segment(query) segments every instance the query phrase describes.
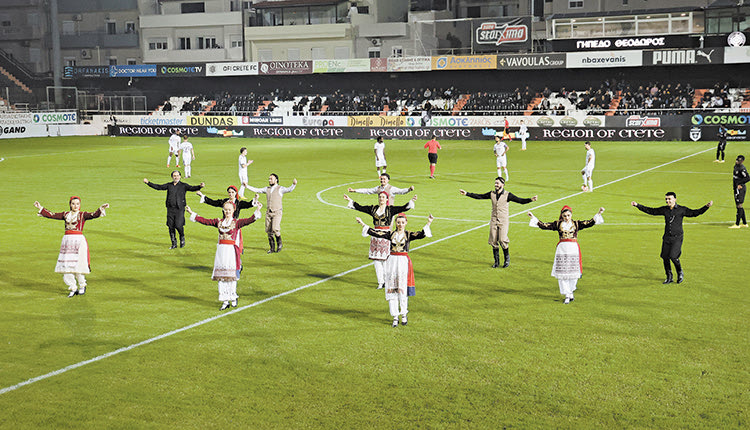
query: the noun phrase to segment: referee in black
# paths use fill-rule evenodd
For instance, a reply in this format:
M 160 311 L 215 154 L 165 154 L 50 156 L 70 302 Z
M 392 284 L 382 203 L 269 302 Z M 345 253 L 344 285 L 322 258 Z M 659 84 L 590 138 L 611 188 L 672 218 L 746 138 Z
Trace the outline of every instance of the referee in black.
M 679 259 L 681 255 L 681 248 L 683 241 L 683 217 L 696 217 L 706 212 L 712 206 L 713 202 L 709 201 L 706 205 L 698 209 L 692 209 L 676 204 L 676 194 L 670 191 L 666 193 L 665 197 L 666 205 L 657 208 L 647 207 L 632 201 L 631 204 L 641 211 L 650 215 L 662 215 L 665 219 L 665 228 L 662 240 L 661 256 L 666 274 L 666 279 L 662 284 L 668 284 L 673 282 L 673 275 L 670 264 L 670 260 L 674 264 L 677 275 L 677 283 L 681 283 L 684 279 L 682 268 Z
M 166 226 L 168 226 L 171 241 L 171 245 L 170 249 L 175 249 L 177 245 L 175 230 L 179 233 L 180 239 L 180 247 L 185 247 L 184 227 L 185 221 L 184 212 L 186 204 L 185 196 L 187 191 L 198 191 L 206 185 L 204 183 L 194 186 L 181 182 L 181 173 L 176 170 L 171 173 L 172 178 L 172 182 L 164 184 L 155 184 L 144 178 L 143 182 L 150 187 L 157 190 L 166 190 L 167 194 L 166 198 L 167 216 Z
M 746 168 L 743 164 L 745 159 L 744 155 L 738 155 L 733 171 L 733 184 L 734 196 L 736 207 L 736 223 L 728 228 L 732 228 L 748 227 L 748 226 L 743 205 L 747 188 L 746 184 L 750 181 L 750 177 Z

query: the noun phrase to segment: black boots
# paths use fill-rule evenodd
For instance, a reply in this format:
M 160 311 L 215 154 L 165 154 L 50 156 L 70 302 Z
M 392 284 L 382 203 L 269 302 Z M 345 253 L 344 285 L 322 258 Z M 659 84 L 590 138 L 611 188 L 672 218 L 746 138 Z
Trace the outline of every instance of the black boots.
M 268 254 L 276 252 L 276 247 L 274 237 L 274 235 L 268 235 L 269 247 L 270 247 L 269 251 L 267 251 Z
M 499 248 L 493 248 L 493 251 L 494 263 L 491 268 L 495 268 L 500 267 Z M 501 268 L 505 268 L 509 267 L 510 261 L 509 253 L 509 249 L 503 249 L 504 258 L 504 262 Z
M 278 236 L 276 236 L 276 244 L 277 242 L 276 252 L 280 252 L 281 251 L 283 246 L 282 243 L 282 239 L 280 235 Z
M 684 279 L 684 275 L 682 271 L 680 269 L 677 274 L 677 281 L 676 281 L 678 284 L 682 283 Z
M 180 236 L 180 248 L 184 248 L 185 246 L 185 240 L 184 236 Z
M 673 282 L 673 275 L 671 271 L 671 270 L 666 272 L 666 280 L 662 283 L 665 284 L 669 284 Z
M 170 231 L 170 233 L 171 245 L 169 249 L 173 249 L 177 248 L 177 241 L 176 236 L 174 231 Z

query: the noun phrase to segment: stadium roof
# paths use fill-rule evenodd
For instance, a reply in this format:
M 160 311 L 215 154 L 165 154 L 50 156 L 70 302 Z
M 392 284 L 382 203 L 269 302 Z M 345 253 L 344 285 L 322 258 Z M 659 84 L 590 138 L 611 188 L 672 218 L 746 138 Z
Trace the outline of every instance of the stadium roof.
M 649 9 L 638 9 L 627 11 L 592 12 L 578 13 L 553 14 L 546 19 L 580 18 L 585 17 L 596 17 L 619 16 L 645 15 L 652 14 L 673 13 L 697 11 L 703 10 L 703 8 L 697 7 L 677 7 L 673 8 Z M 728 1 L 726 0 L 718 0 L 721 1 Z
M 276 1 L 265 1 L 253 4 L 252 7 L 256 9 L 272 8 L 285 7 L 308 6 L 334 5 L 348 1 L 346 0 L 278 0 Z

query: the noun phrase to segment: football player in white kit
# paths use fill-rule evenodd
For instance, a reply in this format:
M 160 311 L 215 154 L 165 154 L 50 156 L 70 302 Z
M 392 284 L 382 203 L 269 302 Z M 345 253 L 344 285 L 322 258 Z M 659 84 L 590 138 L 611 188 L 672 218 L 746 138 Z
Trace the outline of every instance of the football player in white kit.
M 176 167 L 180 167 L 179 164 L 179 152 L 181 141 L 180 134 L 180 130 L 175 130 L 168 140 L 169 146 L 169 154 L 167 160 L 167 167 L 169 168 L 171 164 L 171 159 L 173 155 L 175 159 Z
M 244 199 L 244 190 L 249 187 L 247 167 L 254 162 L 251 160 L 247 160 L 247 148 L 243 146 L 240 150 L 240 155 L 238 159 L 238 171 L 240 183 L 241 185 L 238 194 L 239 198 Z
M 583 181 L 582 190 L 585 191 L 592 192 L 594 189 L 592 175 L 595 165 L 595 153 L 589 141 L 586 141 L 584 145 L 587 151 L 586 155 L 585 166 L 581 171 Z
M 495 143 L 493 147 L 494 153 L 496 157 L 497 175 L 501 178 L 503 170 L 505 173 L 505 180 L 508 181 L 509 179 L 509 175 L 507 167 L 507 158 L 506 154 L 509 148 L 509 147 L 506 143 L 502 141 L 501 134 L 497 133 L 495 137 Z
M 195 159 L 195 155 L 192 143 L 187 140 L 187 135 L 183 136 L 183 141 L 180 146 L 180 150 L 182 154 L 182 157 L 184 165 L 185 177 L 190 179 L 191 175 L 191 162 Z
M 378 173 L 378 177 L 382 174 L 386 172 L 387 165 L 384 150 L 385 152 L 385 147 L 382 136 L 378 136 L 374 145 L 375 160 L 376 170 Z M 380 171 L 382 167 L 382 172 Z
M 520 122 L 520 127 L 516 137 L 520 137 L 522 143 L 521 150 L 525 151 L 526 149 L 526 140 L 528 137 L 528 129 L 524 121 L 522 119 Z

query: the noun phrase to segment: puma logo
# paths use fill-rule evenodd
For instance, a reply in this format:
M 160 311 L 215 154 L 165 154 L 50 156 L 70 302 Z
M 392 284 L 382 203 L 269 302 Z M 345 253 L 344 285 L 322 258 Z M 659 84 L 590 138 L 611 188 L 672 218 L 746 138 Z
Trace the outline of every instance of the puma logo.
M 705 52 L 699 50 L 695 52 L 698 56 L 702 56 L 706 58 L 709 61 L 707 62 L 711 62 L 711 58 L 710 57 L 714 51 L 715 50 L 712 50 L 706 54 Z

